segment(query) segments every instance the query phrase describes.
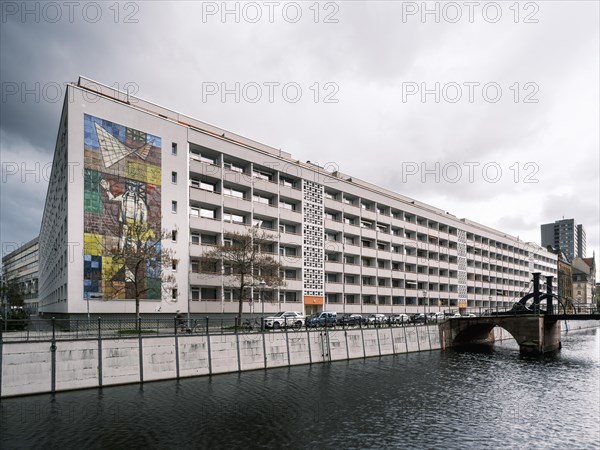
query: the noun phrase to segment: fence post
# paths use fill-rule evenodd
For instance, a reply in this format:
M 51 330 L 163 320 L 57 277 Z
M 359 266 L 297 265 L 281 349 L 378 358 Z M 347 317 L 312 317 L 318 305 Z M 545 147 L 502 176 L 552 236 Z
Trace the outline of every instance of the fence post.
M 102 371 L 102 345 L 101 324 L 101 317 L 98 317 L 98 381 L 99 387 L 102 387 L 102 378 L 103 380 Z
M 205 317 L 206 321 L 205 320 L 206 324 L 206 333 L 208 336 L 209 332 L 209 317 L 207 316 Z
M 50 349 L 51 353 L 51 392 L 55 393 L 56 383 L 56 351 L 55 328 L 55 317 L 52 317 L 52 337 Z

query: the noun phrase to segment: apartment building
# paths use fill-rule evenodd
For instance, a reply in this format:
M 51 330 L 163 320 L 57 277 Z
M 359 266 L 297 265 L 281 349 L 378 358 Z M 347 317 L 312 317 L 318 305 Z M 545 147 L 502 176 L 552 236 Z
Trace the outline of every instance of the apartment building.
M 38 239 L 37 237 L 22 245 L 14 244 L 14 250 L 11 251 L 2 258 L 2 275 L 4 283 L 13 283 L 18 290 L 24 304 L 24 309 L 31 313 L 36 313 L 38 305 Z
M 311 313 L 324 309 L 352 313 L 385 313 L 466 308 L 505 308 L 531 290 L 531 272 L 557 276 L 557 256 L 543 248 L 510 235 L 342 173 L 295 160 L 292 155 L 153 104 L 82 77 L 67 89 L 40 236 L 40 310 L 57 314 L 128 314 L 134 312 L 134 302 L 126 297 L 112 298 L 103 272 L 111 263 L 101 244 L 120 239 L 130 217 L 145 217 L 155 230 L 167 230 L 171 239 L 164 239 L 163 246 L 172 250 L 177 262 L 171 269 L 178 288 L 161 293 L 159 275 L 148 270 L 147 283 L 157 289 L 141 302 L 141 313 L 188 311 L 194 314 L 234 314 L 238 307 L 235 288 L 226 284 L 226 276 L 200 274 L 199 258 L 209 246 L 226 241 L 228 232 L 258 227 L 270 233 L 270 243 L 262 249 L 280 261 L 286 282 L 281 288 L 255 288 L 244 311 L 296 310 Z
M 585 258 L 586 254 L 586 234 L 585 229 L 582 224 L 577 224 L 574 219 L 563 219 L 550 223 L 541 225 L 541 244 L 545 249 L 549 246 L 564 252 L 569 261 L 573 261 L 575 257 Z

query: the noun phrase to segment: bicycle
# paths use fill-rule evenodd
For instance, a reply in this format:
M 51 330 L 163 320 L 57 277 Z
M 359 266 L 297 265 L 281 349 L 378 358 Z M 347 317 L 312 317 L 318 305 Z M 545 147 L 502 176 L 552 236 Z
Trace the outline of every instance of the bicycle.
M 262 323 L 258 319 L 254 319 L 254 321 L 249 320 L 251 319 L 246 319 L 242 325 L 241 329 L 243 330 L 241 331 L 251 331 L 256 330 L 260 331 L 262 327 Z
M 179 331 L 184 332 L 187 334 L 205 334 L 206 330 L 205 329 L 205 321 L 198 319 L 192 319 L 187 325 L 184 320 L 184 323 L 179 323 L 178 326 Z

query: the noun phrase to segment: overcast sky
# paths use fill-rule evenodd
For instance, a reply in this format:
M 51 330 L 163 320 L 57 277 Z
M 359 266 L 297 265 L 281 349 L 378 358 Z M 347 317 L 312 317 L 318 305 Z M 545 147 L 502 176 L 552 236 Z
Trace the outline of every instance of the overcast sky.
M 43 170 L 52 160 L 65 85 L 81 75 L 128 90 L 145 99 L 291 153 L 295 159 L 334 165 L 341 171 L 532 242 L 540 243 L 540 224 L 573 217 L 587 229 L 587 256 L 599 251 L 599 5 L 597 1 L 541 2 L 483 2 L 470 6 L 462 2 L 429 2 L 425 12 L 422 2 L 334 2 L 310 3 L 276 2 L 230 3 L 214 2 L 142 2 L 114 3 L 75 2 L 29 3 L 26 9 L 21 2 L 3 2 L 0 28 L 0 73 L 2 84 L 0 143 L 2 165 L 0 237 L 3 252 L 38 235 L 47 186 L 48 170 Z

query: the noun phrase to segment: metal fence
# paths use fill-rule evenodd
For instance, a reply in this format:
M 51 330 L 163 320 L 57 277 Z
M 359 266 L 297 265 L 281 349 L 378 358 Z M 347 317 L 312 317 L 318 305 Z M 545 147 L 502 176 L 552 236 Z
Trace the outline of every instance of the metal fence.
M 50 319 L 0 320 L 0 342 L 18 342 L 93 339 L 120 339 L 135 337 L 169 336 L 203 334 L 222 334 L 276 332 L 296 332 L 308 329 L 330 328 L 334 327 L 340 329 L 351 328 L 396 327 L 400 326 L 434 324 L 457 317 L 487 317 L 514 312 L 511 308 L 499 309 L 471 308 L 459 314 L 457 310 L 424 312 L 408 315 L 400 313 L 383 317 L 368 315 L 353 321 L 348 321 L 348 315 L 338 314 L 337 321 L 332 323 L 290 324 L 281 323 L 277 325 L 271 320 L 267 321 L 260 317 L 245 318 L 240 322 L 237 317 L 225 318 L 141 318 L 137 320 L 133 318 L 63 319 Z M 596 307 L 579 307 L 565 313 L 569 314 L 598 314 Z

